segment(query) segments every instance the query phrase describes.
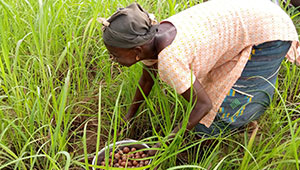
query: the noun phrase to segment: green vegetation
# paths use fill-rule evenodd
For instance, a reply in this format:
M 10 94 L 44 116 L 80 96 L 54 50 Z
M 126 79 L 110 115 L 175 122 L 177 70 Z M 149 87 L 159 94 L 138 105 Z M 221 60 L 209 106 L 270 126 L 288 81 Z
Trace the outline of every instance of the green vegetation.
M 135 139 L 142 140 L 150 145 L 159 141 L 163 143 L 152 163 L 152 170 L 156 165 L 161 164 L 161 169 L 269 169 L 299 169 L 300 146 L 300 68 L 288 62 L 283 62 L 275 96 L 271 106 L 259 121 L 260 130 L 250 138 L 247 132 L 234 133 L 216 140 L 214 147 L 208 148 L 200 154 L 199 145 L 207 140 L 196 140 L 192 131 L 184 135 L 183 128 L 170 145 L 166 145 L 166 139 L 176 124 L 182 120 L 186 120 L 192 107 L 191 103 L 187 103 L 170 88 L 157 80 L 149 97 L 140 109 L 134 123 L 121 126 L 121 118 L 126 112 L 132 100 L 138 80 L 141 74 L 142 64 L 137 64 L 129 68 L 122 67 L 110 61 L 101 38 L 101 26 L 95 20 L 98 16 L 107 17 L 113 13 L 117 7 L 123 7 L 134 1 L 82 0 L 0 0 L 0 169 L 18 169 L 22 170 L 43 169 L 88 169 L 95 152 L 100 150 L 106 144 L 129 137 Z M 190 0 L 164 0 L 160 1 L 146 0 L 137 0 L 145 9 L 155 14 L 158 20 L 165 18 L 202 1 Z M 299 13 L 294 9 L 287 9 L 283 6 L 300 30 Z M 177 159 L 178 152 L 185 152 L 187 160 Z M 117 137 L 117 130 L 125 129 L 124 133 Z

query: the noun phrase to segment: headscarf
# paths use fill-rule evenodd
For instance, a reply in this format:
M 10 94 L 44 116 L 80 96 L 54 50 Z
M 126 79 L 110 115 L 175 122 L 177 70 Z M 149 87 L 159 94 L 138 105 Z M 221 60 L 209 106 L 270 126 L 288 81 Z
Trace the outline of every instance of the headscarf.
M 148 41 L 152 39 L 157 31 L 158 24 L 155 20 L 153 15 L 149 14 L 137 3 L 133 3 L 125 8 L 120 8 L 110 17 L 107 20 L 103 18 L 96 19 L 103 24 L 103 39 L 105 44 L 115 47 L 126 48 L 130 48 L 142 45 Z

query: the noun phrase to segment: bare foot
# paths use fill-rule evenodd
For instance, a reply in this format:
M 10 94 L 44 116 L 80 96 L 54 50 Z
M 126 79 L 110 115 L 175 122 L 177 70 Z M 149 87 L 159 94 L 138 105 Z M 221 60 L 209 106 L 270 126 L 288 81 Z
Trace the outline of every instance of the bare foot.
M 252 121 L 248 124 L 247 128 L 249 132 L 250 133 L 257 129 L 257 131 L 259 127 L 257 121 Z

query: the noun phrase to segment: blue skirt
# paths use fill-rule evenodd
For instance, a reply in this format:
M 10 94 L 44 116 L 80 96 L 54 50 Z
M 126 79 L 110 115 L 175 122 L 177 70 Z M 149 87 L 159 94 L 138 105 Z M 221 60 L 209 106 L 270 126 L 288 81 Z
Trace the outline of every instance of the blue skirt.
M 286 55 L 291 45 L 291 41 L 273 41 L 253 46 L 251 54 L 247 63 L 240 77 L 228 93 L 221 106 L 211 126 L 208 128 L 202 124 L 196 125 L 195 129 L 200 135 L 217 136 L 222 133 L 231 131 L 231 130 L 239 128 L 260 117 L 271 103 L 274 92 L 274 88 L 277 78 L 279 69 L 282 61 Z

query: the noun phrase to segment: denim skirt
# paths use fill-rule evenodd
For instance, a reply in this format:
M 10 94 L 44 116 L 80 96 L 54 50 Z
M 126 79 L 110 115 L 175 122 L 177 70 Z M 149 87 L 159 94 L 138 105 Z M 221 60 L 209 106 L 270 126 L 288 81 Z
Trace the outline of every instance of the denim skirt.
M 286 55 L 291 45 L 291 41 L 273 41 L 269 42 L 266 42 L 253 47 L 247 63 L 240 77 L 229 91 L 222 104 L 212 124 L 209 128 L 200 123 L 196 125 L 195 130 L 202 136 L 217 136 L 241 127 L 258 118 L 262 115 L 270 104 L 274 93 L 274 88 L 277 78 L 279 69 L 282 61 Z

